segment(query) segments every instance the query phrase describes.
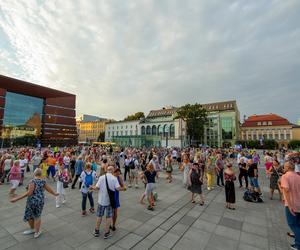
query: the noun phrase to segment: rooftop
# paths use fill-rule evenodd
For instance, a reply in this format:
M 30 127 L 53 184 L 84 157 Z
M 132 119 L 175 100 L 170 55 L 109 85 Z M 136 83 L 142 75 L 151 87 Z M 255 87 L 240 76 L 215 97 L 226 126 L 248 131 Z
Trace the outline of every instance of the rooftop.
M 26 95 L 42 98 L 53 98 L 60 97 L 75 96 L 72 94 L 68 93 L 39 85 L 31 83 L 21 80 L 1 75 L 0 76 L 0 88 L 6 89 L 7 91 L 21 94 Z
M 246 119 L 242 125 L 242 127 L 247 127 L 266 126 L 277 126 L 288 125 L 292 125 L 287 119 L 280 116 L 276 114 L 270 113 L 271 114 L 254 115 L 250 116 Z

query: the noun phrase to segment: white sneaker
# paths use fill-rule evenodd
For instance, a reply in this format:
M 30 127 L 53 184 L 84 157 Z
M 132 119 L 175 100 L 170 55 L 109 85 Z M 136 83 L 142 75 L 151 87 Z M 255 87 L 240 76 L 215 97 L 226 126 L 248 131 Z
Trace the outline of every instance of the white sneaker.
M 211 190 L 210 186 L 209 188 L 208 186 L 207 190 Z
M 29 229 L 31 230 L 27 230 L 23 232 L 23 235 L 29 235 L 35 233 L 34 229 Z
M 64 200 L 63 199 L 62 204 L 65 204 L 66 202 L 66 200 Z
M 61 205 L 56 205 L 56 208 L 59 208 L 60 206 Z
M 36 233 L 34 233 L 34 238 L 37 238 L 43 233 L 40 231 Z
M 138 188 L 140 186 L 136 185 L 135 184 L 135 188 Z

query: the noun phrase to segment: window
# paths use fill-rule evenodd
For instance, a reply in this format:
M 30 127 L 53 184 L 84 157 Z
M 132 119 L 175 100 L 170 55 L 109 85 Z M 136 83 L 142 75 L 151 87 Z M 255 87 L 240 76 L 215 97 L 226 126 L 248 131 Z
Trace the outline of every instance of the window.
M 147 135 L 151 135 L 151 127 L 148 125 L 146 128 L 146 133 Z
M 128 135 L 128 131 L 125 131 L 125 135 L 127 136 Z
M 175 137 L 175 128 L 174 124 L 171 124 L 170 127 L 170 137 L 173 138 Z
M 110 137 L 110 132 L 108 132 L 108 137 Z
M 145 128 L 143 125 L 141 128 L 141 135 L 145 135 L 145 131 L 146 133 Z
M 272 125 L 272 122 L 270 121 L 269 120 L 268 125 Z
M 123 135 L 123 131 L 122 130 L 120 134 L 121 134 L 122 137 Z
M 261 122 L 257 122 L 257 125 L 260 126 L 261 126 Z
M 233 122 L 231 117 L 224 117 L 222 118 L 221 119 L 222 136 L 222 139 L 233 139 Z
M 132 129 L 131 131 L 130 129 L 130 135 L 134 134 L 133 133 Z
M 264 127 L 265 126 L 267 125 L 267 122 L 264 122 L 262 123 Z

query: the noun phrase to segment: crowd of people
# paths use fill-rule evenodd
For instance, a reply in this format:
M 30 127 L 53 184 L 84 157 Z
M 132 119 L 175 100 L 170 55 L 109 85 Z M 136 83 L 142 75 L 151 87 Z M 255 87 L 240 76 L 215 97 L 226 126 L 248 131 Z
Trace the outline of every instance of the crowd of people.
M 225 199 L 225 207 L 230 210 L 235 210 L 235 182 L 238 178 L 239 187 L 262 196 L 262 192 L 259 182 L 259 167 L 263 156 L 264 158 L 266 175 L 270 182 L 270 199 L 274 199 L 274 191 L 278 190 L 279 200 L 283 199 L 285 203 L 287 221 L 293 233 L 289 233 L 295 240 L 294 249 L 300 249 L 300 196 L 299 153 L 293 153 L 280 151 L 272 152 L 264 152 L 262 157 L 254 150 L 198 148 L 154 148 L 148 149 L 108 147 L 109 148 L 76 146 L 76 147 L 53 148 L 49 147 L 44 149 L 30 148 L 14 148 L 3 150 L 0 154 L 0 184 L 11 183 L 10 194 L 12 203 L 27 197 L 24 219 L 31 227 L 23 234 L 34 234 L 35 239 L 40 236 L 41 216 L 44 204 L 44 190 L 56 196 L 56 208 L 60 207 L 67 202 L 66 188 L 74 189 L 79 188 L 82 194 L 81 215 L 87 216 L 87 199 L 89 203 L 89 213 L 96 213 L 96 224 L 94 232 L 94 237 L 99 237 L 100 225 L 104 216 L 106 217 L 104 235 L 105 239 L 112 236 L 111 231 L 115 232 L 120 204 L 120 191 L 125 191 L 129 188 L 137 188 L 144 187 L 145 191 L 139 200 L 144 205 L 144 199 L 147 199 L 147 209 L 151 211 L 155 209 L 157 194 L 155 190 L 156 182 L 164 176 L 167 185 L 171 185 L 174 179 L 173 170 L 182 171 L 182 186 L 191 192 L 191 202 L 196 203 L 197 196 L 199 196 L 199 206 L 205 205 L 204 188 L 209 191 L 217 187 L 224 187 Z M 28 184 L 26 193 L 18 196 L 16 192 L 19 186 Z M 34 179 L 24 184 L 25 172 L 33 172 Z M 94 190 L 98 190 L 98 201 L 95 206 L 93 194 Z M 56 182 L 56 192 L 50 186 L 51 182 Z

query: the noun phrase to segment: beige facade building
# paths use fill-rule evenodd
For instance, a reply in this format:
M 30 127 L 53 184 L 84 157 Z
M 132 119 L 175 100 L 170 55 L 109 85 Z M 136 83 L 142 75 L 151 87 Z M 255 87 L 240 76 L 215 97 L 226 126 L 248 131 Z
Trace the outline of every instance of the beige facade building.
M 79 137 L 78 140 L 80 142 L 93 143 L 91 142 L 97 141 L 97 140 L 100 135 L 100 134 L 105 132 L 105 127 L 106 123 L 110 121 L 110 120 L 100 118 L 100 119 L 93 121 L 77 121 L 77 128 Z
M 289 142 L 292 140 L 299 138 L 300 131 L 296 130 L 298 126 L 291 123 L 286 119 L 278 115 L 270 113 L 272 114 L 258 115 L 253 115 L 247 118 L 244 122 L 241 127 L 241 140 L 274 140 L 278 143 L 279 147 L 283 146 L 287 147 Z

